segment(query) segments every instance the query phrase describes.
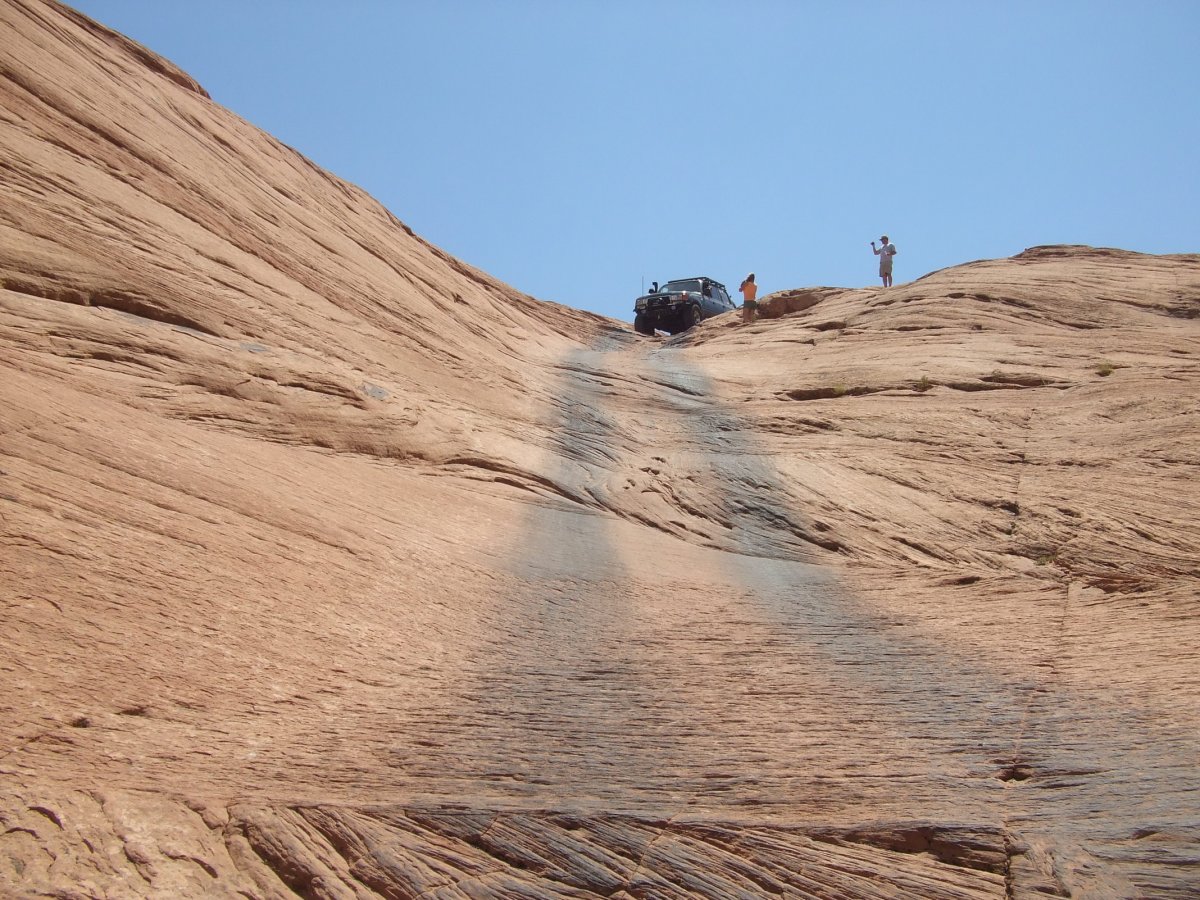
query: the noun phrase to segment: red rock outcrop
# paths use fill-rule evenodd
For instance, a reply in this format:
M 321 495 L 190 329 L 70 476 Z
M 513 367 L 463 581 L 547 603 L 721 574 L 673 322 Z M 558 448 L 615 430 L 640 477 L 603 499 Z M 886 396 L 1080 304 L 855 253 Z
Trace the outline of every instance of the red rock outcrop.
M 0 15 L 0 610 L 0 893 L 13 896 L 160 897 L 864 897 L 1193 896 L 1200 889 L 1198 499 L 1200 258 L 1057 246 L 946 270 L 893 289 L 787 291 L 775 317 L 742 327 L 731 314 L 667 341 L 636 338 L 626 325 L 530 298 L 428 245 L 367 196 L 223 109 L 170 62 L 52 2 L 4 0 Z
M 829 296 L 841 293 L 841 289 L 825 287 L 814 287 L 784 290 L 767 295 L 760 302 L 758 308 L 758 317 L 767 319 L 780 318 L 788 314 L 808 310 Z

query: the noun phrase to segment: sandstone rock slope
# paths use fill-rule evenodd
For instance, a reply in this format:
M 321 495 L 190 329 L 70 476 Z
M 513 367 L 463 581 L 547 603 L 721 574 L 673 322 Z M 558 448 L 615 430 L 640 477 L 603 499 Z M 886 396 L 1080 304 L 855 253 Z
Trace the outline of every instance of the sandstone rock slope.
M 1200 892 L 1200 658 L 1197 386 L 1200 381 L 1200 258 L 1061 246 L 955 267 L 886 291 L 798 288 L 763 302 L 771 317 L 742 328 L 730 314 L 668 341 L 637 338 L 626 325 L 526 296 L 425 242 L 368 196 L 217 105 L 189 75 L 147 49 L 49 0 L 2 0 L 0 11 L 0 895 L 20 897 L 1188 897 Z

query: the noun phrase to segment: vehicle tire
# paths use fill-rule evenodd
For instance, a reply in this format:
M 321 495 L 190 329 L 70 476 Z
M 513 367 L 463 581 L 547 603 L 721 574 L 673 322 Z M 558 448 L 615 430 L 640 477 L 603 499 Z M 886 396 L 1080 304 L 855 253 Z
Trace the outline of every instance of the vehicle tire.
M 636 314 L 633 325 L 635 332 L 648 336 L 653 336 L 655 330 L 647 321 L 645 316 L 641 314 Z
M 684 317 L 684 331 L 699 324 L 703 319 L 703 314 L 699 305 L 693 303 L 689 308 Z

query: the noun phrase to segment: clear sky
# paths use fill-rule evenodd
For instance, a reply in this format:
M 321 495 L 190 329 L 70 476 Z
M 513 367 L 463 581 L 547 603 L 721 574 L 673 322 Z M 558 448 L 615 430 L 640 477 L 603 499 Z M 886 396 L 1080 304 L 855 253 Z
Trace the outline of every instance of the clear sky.
M 735 287 L 753 269 L 763 292 L 817 284 L 860 286 L 879 283 L 869 241 L 887 232 L 897 246 L 896 283 L 972 259 L 1007 256 L 1044 243 L 1081 243 L 1159 253 L 1200 250 L 1200 0 L 1027 0 L 921 2 L 734 0 L 74 0 L 73 6 L 166 56 L 193 75 L 219 102 L 373 195 L 426 239 L 530 294 L 627 320 L 643 283 L 705 273 Z

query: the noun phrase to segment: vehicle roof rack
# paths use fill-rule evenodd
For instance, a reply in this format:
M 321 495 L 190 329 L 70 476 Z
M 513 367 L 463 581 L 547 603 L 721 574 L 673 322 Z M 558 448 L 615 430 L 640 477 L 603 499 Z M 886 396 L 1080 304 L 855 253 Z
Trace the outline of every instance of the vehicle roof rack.
M 665 284 L 682 281 L 695 280 L 704 280 L 725 287 L 722 283 L 710 276 L 702 275 L 691 276 L 680 278 L 669 279 Z

